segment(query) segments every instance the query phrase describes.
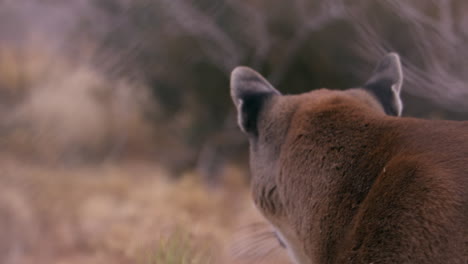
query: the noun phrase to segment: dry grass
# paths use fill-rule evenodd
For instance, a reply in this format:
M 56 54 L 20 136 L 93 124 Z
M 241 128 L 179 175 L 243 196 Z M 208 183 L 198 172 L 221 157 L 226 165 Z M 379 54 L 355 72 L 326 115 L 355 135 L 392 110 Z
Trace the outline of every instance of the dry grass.
M 251 225 L 263 221 L 251 204 L 246 185 L 242 182 L 240 173 L 230 169 L 225 182 L 219 189 L 214 190 L 203 187 L 194 175 L 186 175 L 181 181 L 171 182 L 164 176 L 164 172 L 152 164 L 130 162 L 104 165 L 98 167 L 62 168 L 47 168 L 28 164 L 4 157 L 0 161 L 1 172 L 0 181 L 0 263 L 16 263 L 123 263 L 162 264 L 261 263 L 262 250 L 277 248 L 276 242 L 273 238 L 266 240 L 257 238 L 258 230 L 265 233 L 265 224 Z M 272 250 L 278 263 L 285 263 L 282 249 Z M 271 259 L 265 263 L 273 263 Z
M 141 263 L 148 264 L 166 263 L 169 264 L 204 264 L 213 263 L 209 252 L 204 249 L 196 247 L 190 236 L 184 231 L 174 232 L 169 238 L 160 240 L 158 244 L 152 249 L 144 253 L 142 257 Z
M 115 155 L 124 156 L 136 153 L 154 156 L 154 143 L 151 139 L 159 135 L 144 115 L 151 109 L 157 109 L 156 104 L 149 102 L 148 88 L 135 81 L 130 81 L 124 78 L 111 78 L 100 72 L 82 56 L 74 60 L 48 46 L 47 42 L 36 40 L 16 46 L 0 44 L 0 146 L 3 152 L 15 154 L 22 159 L 32 159 L 39 160 L 43 163 L 83 162 L 99 160 Z
M 137 91 L 145 90 L 123 80 L 110 80 L 84 62 L 69 62 L 67 57 L 50 50 L 39 41 L 33 41 L 34 45 L 0 46 L 0 263 L 5 264 L 110 264 L 209 264 L 286 263 L 283 252 L 252 205 L 242 173 L 232 168 L 227 170 L 220 187 L 211 189 L 202 185 L 196 175 L 185 175 L 178 181 L 170 181 L 165 172 L 147 158 L 161 159 L 169 153 L 160 150 L 162 144 L 169 145 L 171 150 L 177 148 L 177 142 L 166 140 L 163 132 L 155 130 L 144 117 L 145 102 Z M 112 157 L 117 152 L 118 158 Z

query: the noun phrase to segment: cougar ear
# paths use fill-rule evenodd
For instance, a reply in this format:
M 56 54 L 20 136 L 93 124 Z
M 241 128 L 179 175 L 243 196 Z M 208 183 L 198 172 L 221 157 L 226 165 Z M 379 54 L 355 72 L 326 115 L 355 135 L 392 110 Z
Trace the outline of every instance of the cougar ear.
M 389 53 L 380 61 L 373 74 L 364 86 L 364 88 L 374 95 L 381 104 L 386 114 L 396 116 L 401 116 L 403 107 L 400 95 L 401 88 L 403 80 L 402 68 L 399 56 L 395 53 Z
M 237 109 L 238 115 L 238 122 L 242 131 L 249 134 L 257 134 L 257 118 L 266 100 L 272 96 L 280 94 L 268 81 L 255 71 L 247 67 L 240 66 L 234 69 L 231 74 L 230 87 L 231 85 L 231 97 Z

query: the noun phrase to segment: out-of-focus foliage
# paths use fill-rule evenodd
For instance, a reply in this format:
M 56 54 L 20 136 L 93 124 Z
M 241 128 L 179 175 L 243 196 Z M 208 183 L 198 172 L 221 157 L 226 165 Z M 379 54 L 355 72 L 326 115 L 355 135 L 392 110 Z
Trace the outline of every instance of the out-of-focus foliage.
M 209 177 L 217 174 L 227 160 L 245 160 L 246 142 L 236 127 L 234 112 L 229 96 L 229 73 L 236 65 L 248 65 L 261 72 L 284 93 L 298 93 L 322 87 L 341 89 L 358 86 L 364 82 L 378 59 L 387 52 L 396 51 L 402 55 L 405 73 L 405 114 L 433 118 L 464 118 L 467 109 L 468 90 L 466 86 L 468 53 L 462 51 L 468 39 L 466 14 L 468 2 L 459 0 L 421 1 L 321 0 L 105 0 L 69 1 L 61 0 L 9 1 L 0 1 L 0 53 L 1 133 L 9 139 L 4 145 L 21 152 L 59 160 L 80 160 L 84 157 L 100 160 L 138 153 L 167 165 L 178 175 L 184 170 L 196 168 Z

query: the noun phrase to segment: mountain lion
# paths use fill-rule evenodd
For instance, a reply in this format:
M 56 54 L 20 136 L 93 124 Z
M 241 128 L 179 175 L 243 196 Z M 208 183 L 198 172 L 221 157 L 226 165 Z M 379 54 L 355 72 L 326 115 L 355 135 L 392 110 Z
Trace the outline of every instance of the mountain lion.
M 434 121 L 401 117 L 402 107 L 400 93 L 403 77 L 398 54 L 391 53 L 382 59 L 371 78 L 362 87 L 341 91 L 322 89 L 298 95 L 282 95 L 260 75 L 247 67 L 237 67 L 231 74 L 231 95 L 238 112 L 239 126 L 249 139 L 253 197 L 255 204 L 272 226 L 293 261 L 298 264 L 315 263 L 468 263 L 468 122 Z

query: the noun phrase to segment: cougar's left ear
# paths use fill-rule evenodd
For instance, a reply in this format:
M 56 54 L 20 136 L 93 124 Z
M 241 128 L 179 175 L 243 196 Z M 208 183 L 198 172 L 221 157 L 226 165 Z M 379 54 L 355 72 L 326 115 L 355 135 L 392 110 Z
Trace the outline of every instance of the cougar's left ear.
M 238 122 L 242 131 L 248 134 L 257 134 L 257 120 L 261 110 L 264 105 L 265 101 L 274 96 L 280 94 L 268 81 L 255 71 L 247 67 L 240 66 L 240 67 L 235 68 L 231 74 L 230 87 L 231 85 L 231 97 L 237 109 L 238 115 Z
M 403 107 L 400 95 L 401 88 L 403 80 L 402 68 L 399 56 L 395 53 L 389 53 L 380 61 L 372 76 L 363 87 L 374 95 L 381 104 L 386 114 L 396 116 L 401 116 Z

